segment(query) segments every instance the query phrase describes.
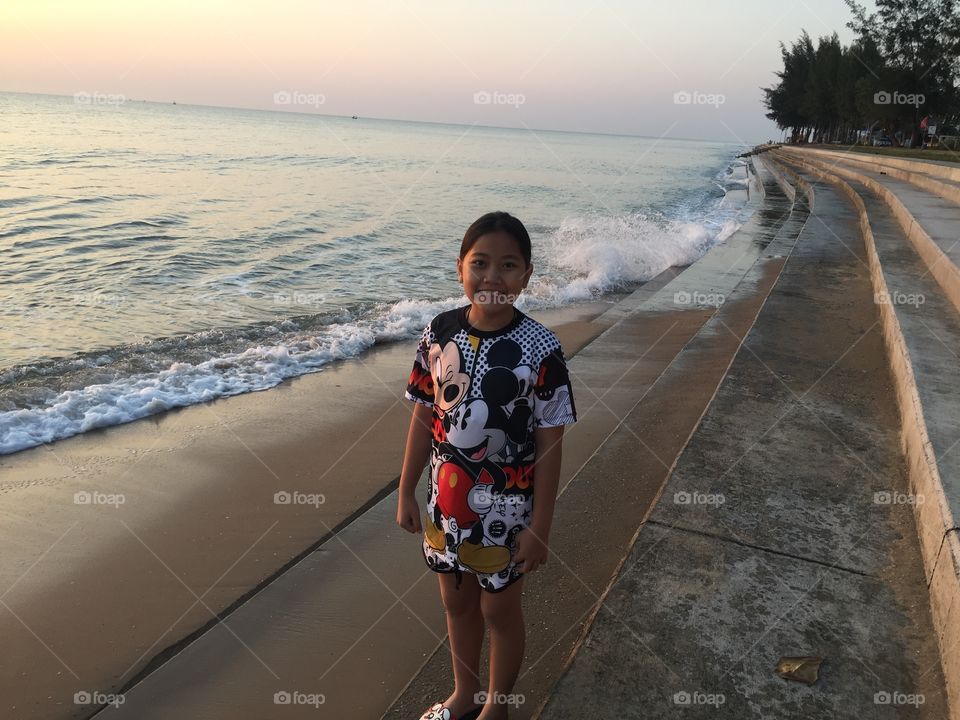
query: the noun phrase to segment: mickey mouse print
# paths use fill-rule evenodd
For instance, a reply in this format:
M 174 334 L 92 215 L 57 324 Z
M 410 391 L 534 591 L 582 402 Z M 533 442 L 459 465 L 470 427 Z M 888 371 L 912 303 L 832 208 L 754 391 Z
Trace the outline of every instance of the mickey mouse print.
M 428 497 L 424 527 L 423 554 L 428 567 L 438 572 L 474 572 L 482 589 L 492 592 L 502 590 L 521 576 L 511 558 L 516 549 L 516 535 L 532 521 L 534 492 L 535 428 L 567 425 L 577 421 L 571 385 L 561 345 L 553 332 L 515 308 L 512 322 L 500 329 L 486 332 L 472 327 L 467 320 L 468 305 L 438 314 L 423 331 L 404 397 L 432 408 L 432 443 Z

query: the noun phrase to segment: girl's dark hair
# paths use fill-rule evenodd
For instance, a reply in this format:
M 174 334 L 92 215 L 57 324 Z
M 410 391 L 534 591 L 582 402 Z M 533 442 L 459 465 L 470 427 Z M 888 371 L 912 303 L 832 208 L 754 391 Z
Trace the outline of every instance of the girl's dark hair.
M 459 258 L 463 259 L 480 237 L 491 232 L 502 231 L 514 238 L 518 245 L 527 266 L 531 264 L 531 242 L 528 232 L 520 220 L 504 211 L 496 211 L 485 214 L 472 223 L 466 231 L 462 241 Z

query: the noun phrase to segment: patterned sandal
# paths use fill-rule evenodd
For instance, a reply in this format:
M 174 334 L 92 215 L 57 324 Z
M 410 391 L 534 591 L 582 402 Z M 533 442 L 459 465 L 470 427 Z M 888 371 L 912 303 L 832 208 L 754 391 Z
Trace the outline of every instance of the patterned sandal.
M 451 711 L 440 703 L 436 703 L 425 711 L 419 720 L 476 720 L 483 708 L 482 705 L 458 717 L 452 714 Z

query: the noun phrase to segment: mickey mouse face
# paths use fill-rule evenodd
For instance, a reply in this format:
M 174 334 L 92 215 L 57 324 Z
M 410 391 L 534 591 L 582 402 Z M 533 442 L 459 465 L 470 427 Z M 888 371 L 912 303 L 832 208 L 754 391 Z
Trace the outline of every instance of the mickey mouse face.
M 484 399 L 474 398 L 454 408 L 445 414 L 443 421 L 448 443 L 459 449 L 465 458 L 473 462 L 479 462 L 500 450 L 505 442 L 505 434 L 502 429 L 495 427 L 487 427 L 490 416 L 490 410 Z
M 460 403 L 465 395 L 470 384 L 470 376 L 462 371 L 463 363 L 459 349 L 455 342 L 450 341 L 443 347 L 436 343 L 431 346 L 429 352 L 429 361 L 436 388 L 435 403 L 441 412 L 446 412 Z

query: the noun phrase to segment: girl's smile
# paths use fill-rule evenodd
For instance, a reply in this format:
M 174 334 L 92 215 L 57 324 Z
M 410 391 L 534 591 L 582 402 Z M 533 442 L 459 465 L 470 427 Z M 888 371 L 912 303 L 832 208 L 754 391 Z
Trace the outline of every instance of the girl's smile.
M 508 324 L 513 319 L 513 304 L 527 285 L 533 269 L 533 265 L 525 262 L 517 242 L 511 235 L 502 231 L 495 231 L 479 237 L 464 257 L 457 260 L 458 279 L 464 285 L 464 292 L 471 304 L 468 314 L 468 321 L 479 330 L 495 330 Z

